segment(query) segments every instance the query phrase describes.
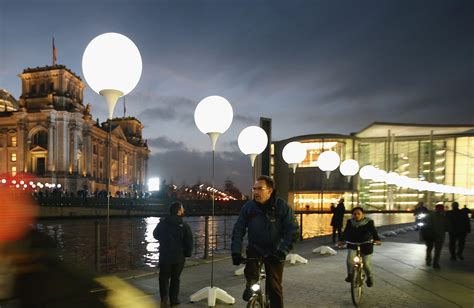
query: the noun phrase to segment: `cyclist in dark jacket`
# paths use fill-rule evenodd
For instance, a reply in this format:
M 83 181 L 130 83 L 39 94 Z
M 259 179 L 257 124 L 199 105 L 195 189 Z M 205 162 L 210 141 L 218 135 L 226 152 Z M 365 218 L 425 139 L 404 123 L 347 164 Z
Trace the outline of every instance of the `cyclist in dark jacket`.
M 177 202 L 170 205 L 170 215 L 166 217 L 158 224 L 152 235 L 160 242 L 159 269 L 160 269 L 159 278 L 160 295 L 162 306 L 166 306 L 169 298 L 172 306 L 180 303 L 178 298 L 180 283 L 180 276 L 184 267 L 185 257 L 190 257 L 192 252 L 193 244 L 193 239 L 191 230 L 188 224 L 183 221 L 184 209 L 181 203 Z
M 269 295 L 271 306 L 275 308 L 283 307 L 282 275 L 285 258 L 289 251 L 291 246 L 293 237 L 298 231 L 298 225 L 295 220 L 292 210 L 285 201 L 277 197 L 274 188 L 274 182 L 269 176 L 260 176 L 255 183 L 253 188 L 254 194 L 254 200 L 246 202 L 240 212 L 239 218 L 234 226 L 231 245 L 233 264 L 240 265 L 244 260 L 242 256 L 242 244 L 244 236 L 248 229 L 248 246 L 246 252 L 248 258 L 262 258 L 265 265 L 266 277 L 266 284 Z M 257 264 L 256 260 L 248 260 L 244 271 L 247 282 L 246 288 L 243 295 L 245 302 L 249 300 L 251 296 L 250 286 L 257 281 L 258 277 Z
M 359 243 L 371 240 L 377 245 L 381 245 L 380 239 L 374 225 L 374 221 L 372 219 L 365 217 L 363 208 L 359 207 L 352 208 L 352 218 L 348 220 L 342 236 L 343 240 L 344 241 Z M 363 258 L 364 266 L 364 270 L 367 276 L 367 286 L 370 287 L 373 285 L 373 280 L 371 268 L 371 259 L 373 251 L 373 244 L 365 244 L 361 246 L 361 254 Z M 352 268 L 354 264 L 353 260 L 356 254 L 357 247 L 348 243 L 347 268 L 348 275 L 345 281 L 350 283 L 352 276 Z M 339 246 L 343 246 L 344 242 L 339 242 Z

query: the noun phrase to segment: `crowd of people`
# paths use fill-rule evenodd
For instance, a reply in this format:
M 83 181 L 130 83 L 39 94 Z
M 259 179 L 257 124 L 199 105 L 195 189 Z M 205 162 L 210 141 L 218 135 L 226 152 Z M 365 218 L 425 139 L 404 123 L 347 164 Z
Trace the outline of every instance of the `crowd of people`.
M 451 206 L 451 210 L 446 212 L 443 204 L 437 204 L 433 213 L 428 210 L 421 201 L 415 209 L 414 213 L 417 223 L 420 227 L 420 231 L 421 239 L 426 243 L 426 266 L 432 266 L 436 269 L 440 269 L 440 258 L 445 238 L 447 232 L 449 236 L 449 252 L 451 261 L 464 260 L 463 253 L 467 234 L 471 232 L 470 219 L 470 210 L 466 207 L 460 210 L 458 202 L 452 202 Z M 434 256 L 431 255 L 434 247 Z
M 284 264 L 287 256 L 292 250 L 294 242 L 299 238 L 299 226 L 292 209 L 287 202 L 277 196 L 274 180 L 267 176 L 259 176 L 253 186 L 253 199 L 246 202 L 242 207 L 238 218 L 233 228 L 231 249 L 232 263 L 238 265 L 245 263 L 244 271 L 246 282 L 242 297 L 247 302 L 253 295 L 252 286 L 259 278 L 258 264 L 262 263 L 265 269 L 266 290 L 272 308 L 284 307 L 282 280 Z M 173 202 L 169 208 L 169 215 L 160 221 L 152 234 L 160 244 L 159 267 L 159 289 L 162 307 L 179 305 L 180 276 L 183 270 L 186 257 L 190 257 L 193 247 L 193 234 L 188 224 L 183 221 L 184 207 L 180 202 Z M 446 231 L 449 235 L 450 261 L 464 260 L 463 254 L 466 237 L 471 230 L 469 217 L 470 213 L 467 208 L 459 209 L 458 202 L 452 202 L 450 211 L 446 211 L 442 204 L 436 205 L 434 211 L 429 211 L 421 202 L 415 209 L 416 222 L 420 227 L 421 239 L 426 243 L 426 265 L 436 269 L 440 269 L 440 259 Z M 332 240 L 339 248 L 347 247 L 347 257 L 346 261 L 347 273 L 346 281 L 351 282 L 354 258 L 357 252 L 357 246 L 350 243 L 365 243 L 360 245 L 360 251 L 363 261 L 367 287 L 373 287 L 374 281 L 371 260 L 375 244 L 380 246 L 381 242 L 373 220 L 366 216 L 362 207 L 351 208 L 351 218 L 346 221 L 344 230 L 342 230 L 345 212 L 344 199 L 340 199 L 337 205 L 331 207 L 332 216 L 331 224 L 333 228 Z M 84 279 L 78 292 L 69 294 L 70 298 L 79 298 L 92 286 L 90 279 Z M 27 280 L 18 279 L 15 286 L 10 286 L 11 291 L 7 295 L 30 289 L 30 284 L 20 285 Z M 51 195 L 58 196 L 68 193 L 59 188 L 47 190 Z M 96 303 L 102 300 L 90 295 L 85 302 Z M 24 294 L 18 293 L 21 300 L 27 302 L 29 291 Z M 76 273 L 63 268 L 63 272 L 75 278 Z M 8 245 L 0 245 L 4 252 L 6 248 L 15 247 Z M 244 248 L 244 238 L 247 234 L 247 244 Z M 38 235 L 33 231 L 27 238 Z M 100 196 L 101 192 L 95 192 L 94 196 Z M 15 291 L 12 287 L 18 287 L 20 291 Z M 34 298 L 43 298 L 39 294 Z M 51 297 L 44 297 L 47 301 Z

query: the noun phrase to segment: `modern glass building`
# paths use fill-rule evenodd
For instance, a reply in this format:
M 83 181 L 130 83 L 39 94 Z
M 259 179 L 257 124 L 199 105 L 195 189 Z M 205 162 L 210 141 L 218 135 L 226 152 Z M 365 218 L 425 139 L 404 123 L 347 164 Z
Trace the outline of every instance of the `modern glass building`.
M 474 196 L 467 196 L 405 189 L 383 183 L 360 179 L 358 175 L 348 180 L 337 169 L 328 176 L 317 168 L 317 159 L 320 153 L 327 150 L 337 151 L 342 161 L 350 158 L 358 161 L 360 166 L 371 165 L 388 172 L 393 171 L 401 175 L 426 181 L 472 189 L 474 188 L 474 125 L 437 125 L 386 123 L 375 122 L 361 131 L 347 135 L 319 134 L 300 136 L 272 142 L 268 154 L 269 158 L 262 157 L 261 162 L 268 161 L 269 174 L 275 179 L 280 196 L 287 196 L 290 203 L 298 210 L 329 210 L 331 203 L 336 203 L 339 198 L 344 197 L 347 209 L 359 205 L 369 210 L 410 210 L 421 200 L 431 207 L 436 203 L 458 201 L 463 206 L 474 208 Z M 294 174 L 284 161 L 281 154 L 284 146 L 291 141 L 298 141 L 304 144 L 307 150 L 306 160 L 301 163 Z

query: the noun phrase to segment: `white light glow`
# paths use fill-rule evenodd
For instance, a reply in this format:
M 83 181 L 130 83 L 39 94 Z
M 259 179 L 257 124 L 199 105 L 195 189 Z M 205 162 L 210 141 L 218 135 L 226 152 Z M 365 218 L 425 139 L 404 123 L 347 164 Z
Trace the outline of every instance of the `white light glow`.
M 151 191 L 159 191 L 160 189 L 160 178 L 150 178 L 148 181 L 148 190 Z

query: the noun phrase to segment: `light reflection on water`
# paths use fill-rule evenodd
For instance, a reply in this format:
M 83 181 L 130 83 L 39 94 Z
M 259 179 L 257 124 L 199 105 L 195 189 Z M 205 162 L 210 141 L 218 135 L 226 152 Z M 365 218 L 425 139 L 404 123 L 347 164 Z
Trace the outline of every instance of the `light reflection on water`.
M 159 216 L 146 218 L 116 218 L 110 220 L 108 260 L 108 270 L 112 272 L 127 270 L 133 268 L 148 267 L 152 268 L 158 266 L 159 252 L 159 243 L 153 238 L 153 231 L 160 220 Z M 96 249 L 95 219 L 75 219 L 71 220 L 42 220 L 36 226 L 57 241 L 60 253 L 60 257 L 66 261 L 73 262 L 77 265 L 93 270 L 95 265 Z M 232 229 L 237 217 L 233 216 L 221 217 L 217 217 L 213 228 L 210 221 L 210 244 L 216 251 L 228 251 L 230 247 Z M 303 214 L 303 234 L 305 238 L 328 234 L 332 232 L 330 224 L 331 214 Z M 205 217 L 186 217 L 185 220 L 190 226 L 195 238 L 193 257 L 198 258 L 203 256 L 205 225 Z M 410 222 L 414 221 L 412 213 L 386 214 L 366 214 L 372 218 L 377 226 Z M 97 220 L 100 224 L 100 262 L 102 271 L 106 269 L 107 234 L 106 219 Z M 351 216 L 345 215 L 345 221 Z M 297 215 L 299 221 L 301 215 Z
M 303 214 L 303 238 L 308 238 L 330 234 L 332 233 L 332 228 L 330 225 L 332 214 Z M 365 216 L 373 219 L 376 227 L 378 226 L 405 223 L 414 222 L 414 218 L 412 213 L 393 213 L 388 214 L 382 213 L 370 213 Z M 346 221 L 351 218 L 351 214 L 345 214 L 344 219 L 343 225 L 345 228 Z M 300 215 L 298 215 L 298 222 L 300 222 Z

